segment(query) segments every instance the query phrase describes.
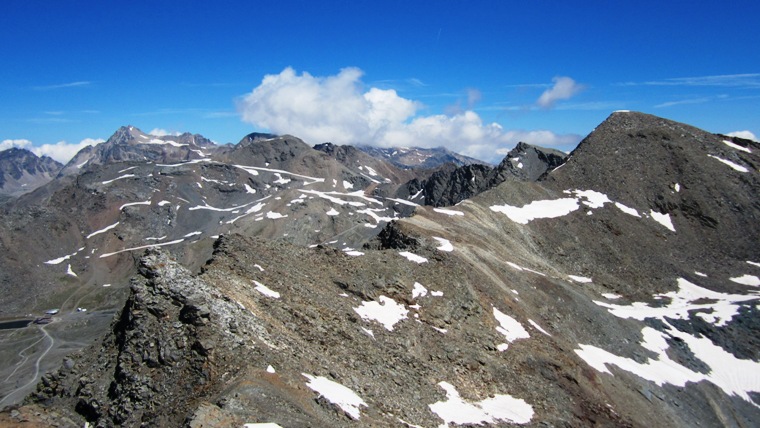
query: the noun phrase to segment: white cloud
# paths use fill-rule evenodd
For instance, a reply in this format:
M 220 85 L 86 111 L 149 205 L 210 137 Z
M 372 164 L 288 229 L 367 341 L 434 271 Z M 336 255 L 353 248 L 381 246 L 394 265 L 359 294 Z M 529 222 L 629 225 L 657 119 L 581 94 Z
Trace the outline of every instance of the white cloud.
M 0 142 L 0 151 L 7 150 L 14 147 L 28 149 L 32 146 L 32 142 L 28 140 L 24 139 L 7 139 Z
M 750 140 L 758 142 L 760 142 L 756 136 L 755 134 L 750 131 L 746 130 L 742 131 L 737 131 L 726 134 L 727 135 Z
M 30 150 L 38 156 L 48 156 L 61 163 L 66 163 L 78 152 L 85 147 L 95 145 L 106 141 L 102 139 L 95 139 L 87 138 L 77 143 L 70 144 L 63 141 L 53 144 L 45 144 L 36 147 L 32 147 Z
M 499 162 L 501 151 L 509 151 L 519 140 L 550 147 L 559 141 L 563 144 L 578 143 L 578 136 L 559 136 L 549 131 L 506 131 L 497 123 L 485 124 L 477 113 L 468 110 L 449 115 L 416 116 L 417 110 L 422 107 L 421 103 L 401 97 L 392 89 L 365 88 L 361 81 L 362 71 L 356 68 L 344 68 L 335 76 L 316 77 L 305 72 L 299 75 L 290 67 L 278 74 L 265 76 L 259 86 L 238 100 L 238 109 L 244 121 L 278 134 L 292 134 L 312 144 L 330 141 L 336 144 L 366 144 L 384 147 L 405 146 L 430 147 L 444 147 L 457 152 L 491 162 Z M 468 105 L 477 102 L 480 95 L 475 89 L 468 92 Z M 574 92 L 581 89 L 570 79 Z M 529 137 L 532 141 L 527 141 L 521 137 Z
M 159 137 L 166 136 L 177 136 L 182 134 L 179 132 L 171 132 L 161 128 L 153 128 L 155 129 L 151 130 L 148 134 Z
M 584 86 L 575 82 L 572 78 L 562 76 L 553 78 L 554 85 L 550 88 L 544 91 L 536 102 L 540 107 L 547 108 L 552 108 L 557 101 L 569 99 L 583 90 Z

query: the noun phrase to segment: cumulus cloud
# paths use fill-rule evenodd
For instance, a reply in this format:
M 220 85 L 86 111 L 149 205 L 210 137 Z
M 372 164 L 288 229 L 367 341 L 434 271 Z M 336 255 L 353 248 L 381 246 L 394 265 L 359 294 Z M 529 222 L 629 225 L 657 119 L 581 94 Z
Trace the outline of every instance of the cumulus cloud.
M 543 108 L 551 108 L 555 105 L 557 101 L 569 99 L 583 90 L 584 86 L 575 82 L 572 78 L 566 77 L 555 77 L 553 80 L 553 86 L 545 91 L 544 91 L 536 102 L 536 104 Z
M 758 142 L 760 142 L 756 136 L 755 134 L 750 131 L 746 130 L 742 131 L 737 131 L 729 133 L 726 135 L 730 136 L 746 139 Z
M 96 145 L 106 140 L 87 138 L 77 143 L 68 143 L 64 141 L 60 141 L 54 144 L 44 144 L 36 147 L 30 140 L 22 139 L 7 139 L 0 142 L 0 151 L 15 147 L 27 149 L 38 156 L 47 156 L 57 161 L 65 164 L 78 152 L 85 147 Z
M 78 152 L 85 147 L 96 145 L 105 141 L 102 139 L 97 139 L 87 138 L 77 143 L 68 143 L 64 141 L 60 141 L 54 144 L 45 144 L 29 149 L 38 156 L 47 156 L 52 158 L 57 161 L 65 164 Z
M 411 146 L 422 147 L 444 147 L 457 152 L 491 162 L 499 162 L 503 149 L 510 150 L 523 137 L 530 137 L 532 143 L 551 146 L 558 141 L 563 142 L 571 140 L 575 143 L 580 139 L 576 136 L 559 136 L 549 131 L 536 131 L 530 132 L 506 131 L 498 123 L 485 123 L 477 113 L 469 109 L 446 115 L 416 116 L 417 111 L 422 107 L 421 103 L 401 97 L 392 89 L 365 88 L 361 81 L 362 71 L 356 68 L 344 68 L 336 75 L 325 77 L 315 77 L 306 72 L 299 74 L 290 67 L 278 74 L 266 75 L 259 86 L 238 100 L 237 106 L 243 121 L 279 134 L 292 134 L 312 144 L 330 141 L 337 144 L 364 144 L 385 147 Z M 470 106 L 479 100 L 480 94 L 476 89 L 467 92 L 467 102 Z
M 28 149 L 32 146 L 32 142 L 28 140 L 24 139 L 7 139 L 0 142 L 0 152 L 14 147 Z

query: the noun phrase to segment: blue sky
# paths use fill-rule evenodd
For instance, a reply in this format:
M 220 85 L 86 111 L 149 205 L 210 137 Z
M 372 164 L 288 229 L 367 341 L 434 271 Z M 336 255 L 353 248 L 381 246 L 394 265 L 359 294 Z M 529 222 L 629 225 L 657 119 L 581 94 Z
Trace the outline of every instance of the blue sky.
M 0 5 L 0 149 L 16 144 L 63 159 L 79 147 L 107 138 L 120 126 L 130 124 L 147 131 L 199 133 L 220 143 L 237 142 L 249 132 L 269 130 L 298 136 L 313 144 L 323 141 L 393 145 L 445 146 L 490 161 L 497 161 L 519 140 L 569 150 L 614 110 L 625 109 L 641 111 L 692 124 L 712 132 L 748 131 L 760 137 L 760 2 L 542 1 L 519 2 L 503 1 L 256 1 L 177 2 L 171 1 L 8 1 Z

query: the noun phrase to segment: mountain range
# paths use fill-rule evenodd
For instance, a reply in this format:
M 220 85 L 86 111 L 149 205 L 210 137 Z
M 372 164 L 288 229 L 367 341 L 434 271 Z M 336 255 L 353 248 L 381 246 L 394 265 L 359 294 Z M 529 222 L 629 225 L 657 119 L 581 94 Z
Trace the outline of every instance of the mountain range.
M 496 166 L 417 149 L 371 150 L 327 143 L 311 147 L 291 135 L 250 134 L 235 145 L 218 146 L 198 135 L 152 137 L 133 127 L 121 127 L 106 143 L 82 150 L 46 184 L 0 204 L 0 286 L 3 318 L 41 317 L 46 309 L 58 309 L 42 323 L 3 331 L 2 374 L 0 423 L 34 426 L 406 426 L 752 426 L 760 417 L 760 259 L 759 144 L 638 112 L 614 112 L 569 154 L 520 143 Z

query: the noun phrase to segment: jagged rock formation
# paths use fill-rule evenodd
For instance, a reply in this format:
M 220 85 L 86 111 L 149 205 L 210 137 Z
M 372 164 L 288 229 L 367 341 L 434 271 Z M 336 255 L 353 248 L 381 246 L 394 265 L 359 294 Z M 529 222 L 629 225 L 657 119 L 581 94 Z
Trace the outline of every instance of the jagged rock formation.
M 55 177 L 61 169 L 63 165 L 49 157 L 45 156 L 39 157 L 25 149 L 13 148 L 0 152 L 0 196 L 16 196 L 33 191 L 35 189 L 47 183 Z
M 457 167 L 453 165 L 444 166 L 424 180 L 412 180 L 399 189 L 399 197 L 408 198 L 416 202 L 435 207 L 452 206 L 462 201 L 492 188 L 507 180 L 536 181 L 544 174 L 562 165 L 566 158 L 565 154 L 557 150 L 543 148 L 522 143 L 518 144 L 496 168 L 481 164 L 469 164 Z
M 200 426 L 274 422 L 282 426 L 395 426 L 486 425 L 509 426 L 749 426 L 760 417 L 760 343 L 758 317 L 760 262 L 757 190 L 760 186 L 760 144 L 717 135 L 639 112 L 612 113 L 559 167 L 551 166 L 534 182 L 535 170 L 528 168 L 525 176 L 508 179 L 449 208 L 416 206 L 412 217 L 382 223 L 364 210 L 382 198 L 367 190 L 354 194 L 340 180 L 346 174 L 374 177 L 378 189 L 385 180 L 374 167 L 355 162 L 353 150 L 328 146 L 313 151 L 287 136 L 258 139 L 260 144 L 282 145 L 265 162 L 244 168 L 219 161 L 124 171 L 124 165 L 92 169 L 76 179 L 83 192 L 102 192 L 93 204 L 117 205 L 103 183 L 128 172 L 138 177 L 128 189 L 153 195 L 148 203 L 114 210 L 125 217 L 114 227 L 82 241 L 86 248 L 68 258 L 76 272 L 92 265 L 81 254 L 103 255 L 111 267 L 125 265 L 137 251 L 122 251 L 133 231 L 168 233 L 161 252 L 149 251 L 130 287 L 127 301 L 104 338 L 43 379 L 34 395 L 14 415 L 0 413 L 0 423 L 39 413 L 41 426 L 54 414 L 75 424 Z M 349 214 L 332 225 L 333 241 L 300 241 L 318 236 L 312 217 L 329 209 Z M 384 210 L 407 204 L 408 198 L 385 198 Z M 56 203 L 70 199 L 71 186 L 53 193 Z M 324 182 L 306 172 L 317 166 L 330 173 Z M 268 147 L 237 147 L 267 156 Z M 342 242 L 357 229 L 373 233 L 352 235 L 352 248 Z M 502 168 L 524 170 L 511 157 Z M 263 212 L 286 214 L 288 220 L 268 218 Z M 233 211 L 188 208 L 229 206 Z M 213 233 L 224 235 L 217 239 L 191 238 Z M 199 235 L 186 231 L 212 224 Z M 185 198 L 185 210 L 164 208 L 179 204 Z M 523 145 L 520 160 L 530 157 Z M 364 213 L 366 222 L 351 222 Z M 176 262 L 164 250 L 178 253 Z M 230 159 L 246 159 L 244 151 Z M 253 154 L 247 162 L 262 162 Z M 168 241 L 182 235 L 183 243 Z

